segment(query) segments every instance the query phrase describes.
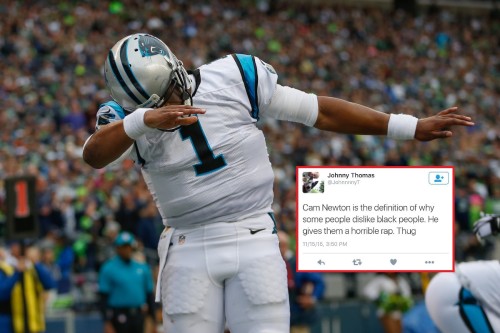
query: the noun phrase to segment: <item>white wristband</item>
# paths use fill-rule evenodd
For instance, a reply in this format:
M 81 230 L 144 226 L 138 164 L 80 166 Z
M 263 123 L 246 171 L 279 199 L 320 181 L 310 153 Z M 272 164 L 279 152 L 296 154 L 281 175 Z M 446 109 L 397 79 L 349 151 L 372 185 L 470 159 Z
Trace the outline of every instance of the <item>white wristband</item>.
M 123 123 L 124 128 L 125 132 L 131 139 L 135 140 L 146 133 L 151 131 L 155 129 L 153 129 L 147 126 L 144 122 L 144 115 L 147 111 L 153 109 L 147 108 L 139 108 L 124 118 Z
M 388 125 L 387 136 L 394 139 L 401 140 L 409 140 L 414 139 L 417 125 L 419 119 L 411 115 L 401 114 L 390 114 L 390 117 Z

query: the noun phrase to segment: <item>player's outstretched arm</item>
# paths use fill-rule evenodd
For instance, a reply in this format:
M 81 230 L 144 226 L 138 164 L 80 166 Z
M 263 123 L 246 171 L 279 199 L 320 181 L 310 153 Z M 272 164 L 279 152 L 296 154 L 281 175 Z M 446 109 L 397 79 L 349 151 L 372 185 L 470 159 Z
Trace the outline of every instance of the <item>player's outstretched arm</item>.
M 206 110 L 186 105 L 169 105 L 156 109 L 139 109 L 126 116 L 124 120 L 116 121 L 100 127 L 88 140 L 84 146 L 83 154 L 83 158 L 86 163 L 95 168 L 102 168 L 119 158 L 132 144 L 137 138 L 154 129 L 170 129 L 178 126 L 189 125 L 197 121 L 195 114 L 203 114 Z
M 341 133 L 375 135 L 387 135 L 390 115 L 372 109 L 362 105 L 331 97 L 322 96 L 318 96 L 318 116 L 314 126 L 319 129 Z M 440 112 L 434 116 L 426 118 L 419 119 L 416 125 L 414 138 L 420 141 L 427 141 L 439 138 L 444 138 L 452 136 L 452 131 L 449 129 L 454 126 L 470 126 L 474 125 L 470 117 L 455 114 L 457 107 L 453 107 Z

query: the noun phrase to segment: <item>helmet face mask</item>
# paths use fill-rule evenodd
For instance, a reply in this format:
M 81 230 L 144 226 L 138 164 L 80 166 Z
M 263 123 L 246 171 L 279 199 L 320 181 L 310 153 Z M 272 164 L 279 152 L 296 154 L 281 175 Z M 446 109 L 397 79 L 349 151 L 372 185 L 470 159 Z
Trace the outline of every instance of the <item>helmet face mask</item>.
M 181 95 L 185 104 L 193 104 L 190 92 L 191 82 L 183 65 L 163 42 L 156 37 L 146 34 L 134 34 L 124 38 L 116 43 L 109 52 L 104 69 L 105 82 L 113 99 L 128 112 L 132 112 L 138 108 L 154 108 L 164 105 L 177 86 L 181 91 Z

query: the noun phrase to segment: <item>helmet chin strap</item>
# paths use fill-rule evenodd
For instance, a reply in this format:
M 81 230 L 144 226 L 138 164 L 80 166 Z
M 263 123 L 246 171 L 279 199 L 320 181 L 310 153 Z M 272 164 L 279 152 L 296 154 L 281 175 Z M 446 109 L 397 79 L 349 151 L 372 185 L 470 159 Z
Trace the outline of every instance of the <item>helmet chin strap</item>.
M 152 94 L 149 99 L 145 102 L 137 106 L 136 108 L 148 108 L 153 107 L 159 102 L 161 98 L 157 95 L 156 94 Z
M 184 105 L 193 105 L 192 97 L 191 92 L 190 78 L 189 77 L 183 68 L 182 62 L 178 61 L 179 66 L 175 72 L 175 76 L 178 81 L 179 86 L 182 88 L 181 97 L 181 98 L 184 102 Z
M 193 102 L 191 94 L 185 91 L 183 91 L 181 97 L 183 101 L 184 99 L 184 105 L 188 105 L 192 106 L 193 104 Z

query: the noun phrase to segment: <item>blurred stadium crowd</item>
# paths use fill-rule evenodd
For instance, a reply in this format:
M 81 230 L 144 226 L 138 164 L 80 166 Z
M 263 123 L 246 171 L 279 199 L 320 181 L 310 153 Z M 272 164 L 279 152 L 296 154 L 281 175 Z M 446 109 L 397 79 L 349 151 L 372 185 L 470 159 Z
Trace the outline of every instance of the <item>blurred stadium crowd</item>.
M 424 118 L 450 106 L 458 105 L 462 113 L 472 116 L 477 125 L 468 129 L 458 129 L 453 138 L 426 143 L 400 142 L 372 136 L 349 136 L 324 132 L 290 123 L 261 119 L 260 125 L 266 134 L 269 152 L 275 173 L 275 212 L 281 228 L 293 236 L 295 225 L 295 165 L 454 165 L 456 178 L 455 209 L 457 239 L 457 261 L 490 257 L 494 248 L 493 243 L 481 248 L 469 232 L 481 211 L 500 214 L 500 130 L 497 124 L 500 112 L 500 20 L 488 14 L 478 16 L 441 10 L 425 11 L 414 17 L 404 12 L 396 12 L 388 21 L 388 13 L 382 9 L 291 4 L 286 1 L 181 1 L 151 1 L 116 0 L 110 1 L 13 1 L 0 3 L 0 104 L 0 178 L 27 173 L 37 176 L 37 195 L 41 236 L 38 245 L 42 249 L 55 248 L 51 261 L 58 263 L 65 248 L 74 254 L 70 270 L 73 290 L 83 286 L 112 252 L 111 240 L 119 229 L 133 232 L 141 242 L 145 259 L 154 265 L 157 240 L 163 227 L 157 211 L 137 169 L 132 162 L 125 162 L 120 169 L 93 170 L 81 158 L 83 144 L 94 128 L 96 111 L 100 103 L 110 100 L 103 80 L 103 64 L 109 48 L 122 37 L 135 32 L 149 32 L 164 40 L 189 69 L 233 52 L 253 54 L 274 66 L 280 76 L 280 83 L 318 94 L 335 96 L 370 106 L 385 112 L 408 113 Z M 81 304 L 92 304 L 92 293 L 82 292 L 80 298 Z M 0 224 L 5 221 L 5 206 L 0 192 Z

